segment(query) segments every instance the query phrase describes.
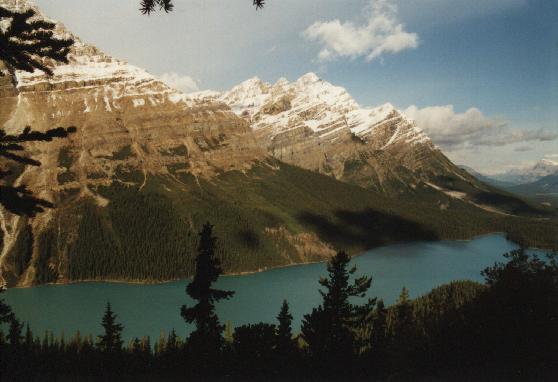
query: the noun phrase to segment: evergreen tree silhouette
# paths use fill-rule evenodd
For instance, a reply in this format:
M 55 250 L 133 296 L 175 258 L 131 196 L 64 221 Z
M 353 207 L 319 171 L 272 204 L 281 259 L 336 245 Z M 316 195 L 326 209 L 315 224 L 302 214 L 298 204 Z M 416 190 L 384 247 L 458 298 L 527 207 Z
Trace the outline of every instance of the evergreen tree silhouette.
M 121 334 L 123 329 L 122 325 L 116 322 L 117 316 L 112 310 L 111 307 L 110 302 L 107 303 L 104 315 L 102 319 L 102 325 L 104 329 L 104 334 L 99 336 L 98 337 L 97 347 L 104 353 L 113 353 L 121 351 L 123 342 L 121 338 Z
M 35 12 L 32 8 L 22 12 L 12 11 L 4 7 L 0 7 L 0 20 L 6 23 L 7 27 L 0 29 L 0 59 L 7 67 L 11 75 L 17 70 L 33 72 L 36 68 L 52 76 L 52 69 L 45 63 L 49 60 L 68 63 L 67 57 L 74 42 L 72 39 L 57 38 L 54 33 L 55 24 L 44 20 L 33 19 Z
M 16 12 L 0 6 L 0 22 L 5 25 L 0 30 L 0 60 L 7 69 L 9 75 L 14 79 L 17 70 L 32 72 L 36 69 L 43 71 L 48 75 L 53 74 L 48 62 L 68 62 L 68 55 L 74 40 L 55 37 L 54 31 L 55 24 L 47 21 L 34 19 L 35 11 L 30 9 L 22 12 Z M 0 157 L 25 165 L 40 166 L 40 162 L 24 156 L 25 149 L 23 144 L 30 142 L 49 142 L 56 138 L 64 138 L 76 131 L 75 127 L 50 129 L 44 132 L 33 131 L 30 127 L 26 127 L 21 134 L 8 134 L 0 128 Z M 36 197 L 23 185 L 14 186 L 7 180 L 12 173 L 8 170 L 0 170 L 0 204 L 10 212 L 19 215 L 26 215 L 32 217 L 48 208 L 55 207 L 51 202 Z M 0 76 L 5 76 L 4 71 L 0 70 Z
M 0 324 L 7 323 L 9 323 L 14 317 L 14 315 L 12 311 L 10 306 L 7 304 L 3 298 L 0 298 Z M 6 291 L 5 287 L 0 287 L 0 295 Z
M 370 356 L 371 362 L 377 370 L 385 368 L 386 354 L 388 346 L 389 340 L 387 328 L 387 321 L 388 311 L 385 307 L 383 300 L 381 298 L 377 303 L 374 312 L 372 324 L 372 331 L 370 339 Z
M 324 302 L 318 307 L 313 309 L 312 313 L 305 315 L 302 324 L 302 336 L 308 345 L 310 354 L 318 363 L 320 368 L 324 371 L 340 372 L 351 360 L 355 354 L 355 330 L 374 307 L 375 299 L 370 299 L 362 306 L 355 305 L 350 302 L 350 298 L 357 297 L 364 297 L 371 285 L 372 278 L 366 276 L 358 277 L 350 284 L 350 278 L 356 271 L 356 267 L 348 269 L 350 259 L 346 252 L 340 252 L 328 262 L 327 269 L 329 274 L 329 278 L 322 278 L 319 282 L 326 290 L 319 290 Z
M 276 328 L 275 343 L 275 358 L 273 366 L 273 373 L 277 376 L 288 378 L 294 378 L 299 371 L 300 366 L 298 362 L 300 361 L 299 353 L 299 349 L 295 338 L 293 338 L 292 325 L 293 317 L 289 310 L 289 306 L 287 300 L 284 300 L 277 318 L 278 324 Z M 285 368 L 285 365 L 290 365 L 289 368 Z
M 132 353 L 132 354 L 137 355 L 141 353 L 141 342 L 139 338 L 137 337 L 135 337 L 131 342 L 130 346 L 129 347 Z
M 385 349 L 386 345 L 387 337 L 387 316 L 388 312 L 386 308 L 382 299 L 377 302 L 374 314 L 373 325 L 373 329 L 371 339 L 371 347 L 376 351 L 380 352 Z
M 393 317 L 391 321 L 391 332 L 394 337 L 399 337 L 404 338 L 410 335 L 410 330 L 412 326 L 413 322 L 413 307 L 410 300 L 409 296 L 409 292 L 407 288 L 403 287 L 399 297 L 394 307 L 393 312 Z
M 173 328 L 169 334 L 166 343 L 165 352 L 168 353 L 175 353 L 178 351 L 179 347 L 179 341 L 178 337 L 174 328 Z
M 396 303 L 392 308 L 388 320 L 388 329 L 390 334 L 391 340 L 389 347 L 390 358 L 394 363 L 392 367 L 396 365 L 404 372 L 413 372 L 414 364 L 417 357 L 417 346 L 415 334 L 415 326 L 413 312 L 413 306 L 409 296 L 409 290 L 404 286 Z
M 475 354 L 482 353 L 481 362 L 485 362 L 502 370 L 510 375 L 543 380 L 546 374 L 558 375 L 558 252 L 550 253 L 543 259 L 536 255 L 530 255 L 524 247 L 504 254 L 508 262 L 495 264 L 482 272 L 489 287 L 480 297 L 475 309 L 468 316 L 468 325 L 476 340 L 472 343 L 471 358 Z M 482 349 L 491 349 L 491 352 L 482 352 Z
M 277 353 L 281 356 L 287 356 L 291 354 L 295 349 L 295 343 L 293 339 L 292 326 L 292 322 L 293 318 L 289 310 L 289 306 L 286 299 L 282 304 L 281 309 L 277 317 L 278 323 L 277 329 L 276 344 L 276 349 Z
M 187 294 L 198 303 L 190 307 L 183 305 L 180 312 L 186 323 L 195 323 L 195 329 L 188 338 L 187 347 L 189 354 L 193 354 L 204 361 L 207 366 L 218 357 L 224 344 L 223 334 L 224 326 L 220 324 L 215 308 L 215 303 L 222 300 L 231 298 L 235 292 L 215 289 L 211 285 L 216 282 L 222 273 L 220 262 L 215 256 L 215 247 L 216 239 L 213 235 L 213 225 L 205 223 L 199 234 L 200 238 L 196 263 L 196 271 L 193 279 L 186 289 Z
M 28 323 L 27 322 L 26 327 L 24 339 L 24 343 L 27 351 L 30 352 L 34 342 L 33 335 L 33 334 Z
M 19 322 L 16 318 L 12 318 L 10 321 L 9 331 L 8 334 L 8 338 L 10 345 L 14 348 L 16 348 L 20 346 L 24 337 L 22 336 L 23 324 Z

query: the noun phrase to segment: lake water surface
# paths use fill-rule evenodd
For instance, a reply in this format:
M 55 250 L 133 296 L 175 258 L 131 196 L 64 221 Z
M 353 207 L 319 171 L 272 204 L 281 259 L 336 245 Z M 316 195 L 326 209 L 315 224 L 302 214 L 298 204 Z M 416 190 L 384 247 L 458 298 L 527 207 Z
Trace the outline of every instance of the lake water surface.
M 179 315 L 181 304 L 192 302 L 185 294 L 186 280 L 166 284 L 146 285 L 111 283 L 87 283 L 67 285 L 51 285 L 22 289 L 10 289 L 4 295 L 20 320 L 28 322 L 36 335 L 42 335 L 48 329 L 57 335 L 64 330 L 67 337 L 79 329 L 82 334 L 99 334 L 102 329 L 100 325 L 106 302 L 110 301 L 121 322 L 125 326 L 124 337 L 127 341 L 136 336 L 150 335 L 153 343 L 162 330 L 167 333 L 174 327 L 182 337 L 190 330 Z M 450 281 L 467 279 L 482 281 L 481 270 L 497 261 L 503 261 L 502 253 L 518 248 L 501 234 L 494 234 L 479 237 L 471 241 L 417 242 L 393 245 L 373 249 L 353 259 L 353 264 L 358 267 L 357 275 L 366 274 L 373 276 L 373 283 L 369 294 L 383 299 L 389 305 L 396 300 L 403 286 L 408 288 L 412 297 L 422 295 L 437 286 Z M 235 297 L 218 305 L 218 313 L 223 323 L 230 320 L 233 325 L 263 321 L 273 323 L 283 299 L 288 299 L 295 322 L 294 328 L 298 329 L 302 316 L 320 303 L 318 279 L 327 273 L 325 264 L 309 264 L 278 269 L 250 275 L 222 277 L 217 284 L 219 288 L 236 291 Z

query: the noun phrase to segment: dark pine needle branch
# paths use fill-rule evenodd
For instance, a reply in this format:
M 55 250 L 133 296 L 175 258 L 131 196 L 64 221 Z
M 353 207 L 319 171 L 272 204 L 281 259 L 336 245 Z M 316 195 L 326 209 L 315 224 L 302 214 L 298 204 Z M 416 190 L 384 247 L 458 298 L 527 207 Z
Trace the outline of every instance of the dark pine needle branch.
M 141 0 L 140 5 L 140 10 L 142 14 L 146 14 L 148 15 L 157 10 L 161 10 L 167 12 L 167 13 L 172 11 L 174 7 L 172 0 Z M 263 8 L 265 4 L 265 0 L 253 0 L 253 4 L 257 10 Z
M 76 131 L 75 127 L 64 128 L 60 127 L 48 130 L 44 132 L 33 131 L 28 125 L 22 133 L 16 135 L 6 134 L 5 130 L 0 130 L 0 157 L 8 159 L 24 165 L 37 166 L 42 165 L 39 161 L 26 157 L 24 154 L 25 149 L 23 144 L 27 142 L 49 142 L 56 138 L 64 138 Z M 33 217 L 38 213 L 43 212 L 45 208 L 54 208 L 53 204 L 45 200 L 34 197 L 32 193 L 25 185 L 15 186 L 3 184 L 0 187 L 0 204 L 7 210 L 15 214 Z M 0 181 L 12 174 L 10 170 L 5 171 L 0 170 Z
M 15 74 L 17 70 L 32 72 L 37 69 L 42 71 L 49 75 L 53 74 L 51 64 L 55 62 L 67 63 L 70 50 L 73 43 L 72 39 L 60 38 L 55 35 L 55 24 L 35 17 L 36 13 L 31 9 L 21 12 L 16 12 L 0 6 L 0 60 L 15 81 Z M 56 138 L 64 138 L 76 131 L 76 127 L 50 129 L 44 132 L 34 131 L 28 126 L 20 134 L 8 134 L 0 128 L 0 157 L 23 165 L 40 166 L 40 162 L 26 156 L 24 144 L 31 142 L 49 142 Z M 12 185 L 6 179 L 12 172 L 8 170 L 0 170 L 0 203 L 8 212 L 32 217 L 48 208 L 55 207 L 51 202 L 37 198 L 33 194 L 25 185 Z M 0 71 L 0 77 L 7 73 Z
M 0 60 L 4 62 L 10 72 L 18 70 L 33 72 L 36 68 L 52 76 L 52 71 L 48 65 L 48 60 L 67 63 L 70 49 L 73 44 L 73 39 L 58 38 L 55 34 L 55 24 L 41 19 L 34 18 L 36 12 L 31 9 L 21 12 L 15 12 L 0 6 L 0 21 L 7 26 L 0 28 Z

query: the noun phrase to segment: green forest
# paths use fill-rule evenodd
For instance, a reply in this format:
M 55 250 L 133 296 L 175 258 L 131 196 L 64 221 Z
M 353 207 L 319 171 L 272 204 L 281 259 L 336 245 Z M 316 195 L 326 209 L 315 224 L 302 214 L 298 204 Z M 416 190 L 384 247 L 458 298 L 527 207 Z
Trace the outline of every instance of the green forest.
M 309 250 L 300 234 L 315 233 L 315 239 L 311 244 L 320 243 L 332 252 L 344 250 L 353 255 L 381 245 L 420 240 L 465 239 L 491 232 L 506 232 L 509 239 L 527 247 L 554 248 L 558 246 L 558 222 L 553 218 L 540 218 L 494 214 L 425 187 L 395 198 L 276 161 L 255 165 L 248 173 L 228 172 L 208 180 L 195 178 L 186 172 L 178 172 L 171 176 L 149 176 L 144 187 L 127 184 L 116 178 L 110 186 L 100 186 L 93 190 L 109 201 L 108 206 L 100 206 L 92 199 L 84 199 L 70 192 L 63 194 L 48 228 L 35 238 L 25 226 L 7 261 L 20 275 L 32 261 L 35 266 L 35 279 L 38 283 L 93 280 L 158 281 L 179 279 L 192 276 L 198 231 L 205 220 L 213 222 L 219 241 L 215 250 L 225 273 L 253 271 L 292 264 L 327 260 L 321 248 Z M 30 241 L 34 241 L 40 255 L 35 259 L 30 258 Z M 450 206 L 443 210 L 438 207 L 440 202 Z
M 408 290 L 403 287 L 399 299 L 391 306 L 385 306 L 381 298 L 363 299 L 372 282 L 371 275 L 359 275 L 347 252 L 339 252 L 327 262 L 326 275 L 316 282 L 322 297 L 321 305 L 308 308 L 299 332 L 294 333 L 288 301 L 277 307 L 277 321 L 273 323 L 254 323 L 233 328 L 221 322 L 214 308 L 219 300 L 234 299 L 234 292 L 214 289 L 213 285 L 223 271 L 216 249 L 217 238 L 212 225 L 205 223 L 196 238 L 197 255 L 193 263 L 194 276 L 185 291 L 196 303 L 190 306 L 176 307 L 186 322 L 196 327 L 186 338 L 180 338 L 175 330 L 158 338 L 137 338 L 125 344 L 121 335 L 123 328 L 109 302 L 101 319 L 103 330 L 98 336 L 76 334 L 69 338 L 56 337 L 51 333 L 36 337 L 30 327 L 19 321 L 4 301 L 0 299 L 0 319 L 2 323 L 0 335 L 0 370 L 3 380 L 15 381 L 130 380 L 162 381 L 173 380 L 386 380 L 555 380 L 558 374 L 558 252 L 550 253 L 543 259 L 520 249 L 505 254 L 505 261 L 486 268 L 482 273 L 486 282 L 457 281 L 441 286 L 416 299 L 410 299 Z

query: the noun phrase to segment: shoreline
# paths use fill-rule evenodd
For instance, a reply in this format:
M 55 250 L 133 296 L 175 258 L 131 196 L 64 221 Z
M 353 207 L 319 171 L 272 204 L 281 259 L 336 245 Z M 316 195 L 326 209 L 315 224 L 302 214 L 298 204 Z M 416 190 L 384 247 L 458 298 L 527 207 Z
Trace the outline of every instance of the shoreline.
M 191 279 L 190 278 L 180 278 L 164 280 L 131 280 L 125 279 L 73 280 L 54 283 L 50 283 L 25 286 L 16 286 L 8 289 L 26 289 L 35 287 L 50 286 L 60 286 L 80 284 L 104 283 L 111 284 L 144 285 L 159 285 L 168 284 L 181 281 L 186 281 Z M 505 236 L 506 232 L 489 232 L 491 233 L 480 234 L 468 239 L 451 239 L 431 240 L 399 242 L 384 245 L 371 248 L 353 255 L 352 254 L 351 258 L 365 255 L 368 252 L 381 247 L 402 245 L 410 243 L 429 243 L 452 242 L 469 242 L 487 236 L 496 235 Z M 224 273 L 219 277 L 239 277 L 257 274 L 291 267 L 325 263 L 327 260 L 326 259 L 319 261 L 314 261 L 286 264 L 277 266 L 261 268 L 257 270 L 228 273 Z

